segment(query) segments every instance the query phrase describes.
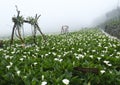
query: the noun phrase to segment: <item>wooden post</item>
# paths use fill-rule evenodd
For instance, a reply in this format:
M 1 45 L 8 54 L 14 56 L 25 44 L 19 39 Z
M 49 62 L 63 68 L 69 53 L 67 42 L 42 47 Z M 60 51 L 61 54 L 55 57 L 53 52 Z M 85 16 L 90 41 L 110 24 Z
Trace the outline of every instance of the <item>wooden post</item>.
M 14 32 L 15 30 L 16 24 L 14 24 L 12 31 L 11 40 L 10 45 L 14 44 L 13 43 Z
M 37 25 L 39 24 L 36 24 L 37 28 L 37 29 L 40 33 L 45 41 L 46 43 L 46 37 L 45 36 L 40 29 L 41 28 Z

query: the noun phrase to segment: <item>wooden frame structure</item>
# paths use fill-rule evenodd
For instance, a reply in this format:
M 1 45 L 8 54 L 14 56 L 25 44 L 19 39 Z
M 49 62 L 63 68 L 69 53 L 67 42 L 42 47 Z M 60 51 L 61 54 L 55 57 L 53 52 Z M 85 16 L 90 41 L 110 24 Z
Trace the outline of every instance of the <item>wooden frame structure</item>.
M 35 44 L 37 44 L 36 39 L 36 34 L 38 30 L 39 32 L 42 36 L 45 41 L 45 36 L 42 32 L 38 24 L 38 20 L 41 15 L 38 16 L 37 13 L 33 19 L 33 17 L 29 17 L 26 19 L 24 19 L 21 15 L 20 17 L 20 12 L 17 7 L 16 5 L 17 17 L 13 17 L 12 20 L 14 23 L 12 31 L 10 45 L 13 44 L 14 35 L 16 32 L 16 36 L 20 39 L 22 43 L 24 43 L 24 39 L 21 34 L 21 30 L 23 30 L 25 29 L 22 29 L 24 23 L 26 23 L 30 24 L 33 28 L 34 32 L 33 30 L 33 39 Z M 24 32 L 25 31 L 23 31 L 23 32 Z M 24 36 L 24 33 L 23 34 Z
M 67 34 L 69 32 L 68 28 L 69 30 L 69 26 L 67 25 L 63 25 L 61 29 L 61 34 Z

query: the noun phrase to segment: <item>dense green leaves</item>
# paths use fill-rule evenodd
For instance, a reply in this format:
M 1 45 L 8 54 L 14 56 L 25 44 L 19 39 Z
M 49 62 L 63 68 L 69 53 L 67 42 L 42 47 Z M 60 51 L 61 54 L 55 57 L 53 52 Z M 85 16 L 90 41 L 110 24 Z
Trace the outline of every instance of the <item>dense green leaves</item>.
M 69 85 L 118 85 L 120 82 L 120 68 L 120 42 L 116 39 L 112 39 L 108 37 L 104 34 L 98 29 L 83 29 L 85 30 L 81 30 L 78 32 L 69 33 L 68 35 L 47 35 L 48 38 L 46 43 L 43 42 L 41 38 L 37 37 L 38 43 L 40 45 L 37 46 L 33 44 L 29 44 L 24 47 L 24 48 L 19 45 L 18 41 L 14 41 L 17 43 L 10 48 L 7 44 L 8 41 L 4 41 L 6 42 L 4 48 L 0 49 L 0 85 L 40 85 L 47 82 L 47 85 L 63 85 L 62 79 L 67 79 L 70 81 Z M 99 74 L 89 73 L 76 72 L 72 69 L 77 66 L 87 68 L 98 68 L 99 70 Z M 25 42 L 30 42 L 30 38 L 29 38 L 25 40 L 27 41 Z

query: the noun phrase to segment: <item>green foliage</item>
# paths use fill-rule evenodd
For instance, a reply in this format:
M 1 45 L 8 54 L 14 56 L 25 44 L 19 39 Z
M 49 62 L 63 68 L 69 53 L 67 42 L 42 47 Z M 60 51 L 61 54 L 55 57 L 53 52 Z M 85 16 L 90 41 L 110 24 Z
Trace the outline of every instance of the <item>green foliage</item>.
M 25 19 L 29 21 L 31 25 L 35 25 L 33 24 L 37 23 L 37 20 L 32 17 L 27 17 L 29 18 Z
M 39 46 L 37 44 L 37 46 L 31 43 L 25 46 L 24 48 L 18 44 L 15 44 L 10 48 L 7 44 L 8 41 L 5 41 L 6 43 L 3 48 L 0 49 L 0 85 L 41 85 L 42 82 L 47 82 L 47 85 L 64 85 L 62 81 L 63 79 L 67 79 L 70 81 L 69 85 L 119 85 L 120 83 L 120 69 L 118 69 L 120 65 L 120 43 L 118 40 L 109 38 L 100 31 L 101 30 L 95 29 L 83 29 L 78 32 L 74 32 L 70 33 L 67 35 L 47 35 L 47 39 L 48 39 L 46 43 L 43 42 L 42 39 L 37 36 L 37 39 Z M 77 66 L 86 68 L 87 67 L 94 68 L 98 68 L 99 70 L 99 74 L 89 73 L 76 72 L 72 69 Z M 27 38 L 25 42 L 29 42 L 31 38 Z M 20 42 L 16 40 L 15 42 Z
M 14 22 L 21 27 L 22 24 L 23 26 L 24 21 L 24 17 L 22 16 L 18 16 L 20 17 L 13 17 L 12 20 Z

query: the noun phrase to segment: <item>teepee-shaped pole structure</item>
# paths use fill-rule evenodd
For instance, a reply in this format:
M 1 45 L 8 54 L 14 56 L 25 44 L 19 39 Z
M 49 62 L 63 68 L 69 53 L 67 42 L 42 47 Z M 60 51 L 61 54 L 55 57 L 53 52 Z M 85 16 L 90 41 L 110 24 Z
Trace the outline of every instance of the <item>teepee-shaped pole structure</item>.
M 46 41 L 45 35 L 43 34 L 38 24 L 38 20 L 41 15 L 37 16 L 39 15 L 36 14 L 35 18 L 31 17 L 29 17 L 25 20 L 23 21 L 26 23 L 32 24 L 30 25 L 34 28 L 33 37 L 34 43 L 37 44 L 36 41 L 36 35 L 37 31 L 41 34 L 44 40 Z
M 22 40 L 21 32 L 21 28 L 24 22 L 24 20 L 22 16 L 20 16 L 20 12 L 17 7 L 16 5 L 17 17 L 13 17 L 12 20 L 14 23 L 12 31 L 11 40 L 10 44 L 14 43 L 13 42 L 15 32 L 17 31 L 16 36 L 17 34 L 17 36 L 22 42 L 23 44 L 24 42 L 23 38 Z
M 12 19 L 14 23 L 12 31 L 11 40 L 10 45 L 13 43 L 14 35 L 17 30 L 16 36 L 20 39 L 22 43 L 24 43 L 24 39 L 22 38 L 21 31 L 23 29 L 21 29 L 24 23 L 26 23 L 30 24 L 33 28 L 34 32 L 33 30 L 33 39 L 35 44 L 37 44 L 36 39 L 36 34 L 38 30 L 39 32 L 42 36 L 45 41 L 46 41 L 45 35 L 43 34 L 38 24 L 38 20 L 41 15 L 38 16 L 36 13 L 36 15 L 33 19 L 33 17 L 29 17 L 25 20 L 21 15 L 20 17 L 20 11 L 18 11 L 17 5 L 16 7 L 17 13 L 17 17 L 13 17 Z

